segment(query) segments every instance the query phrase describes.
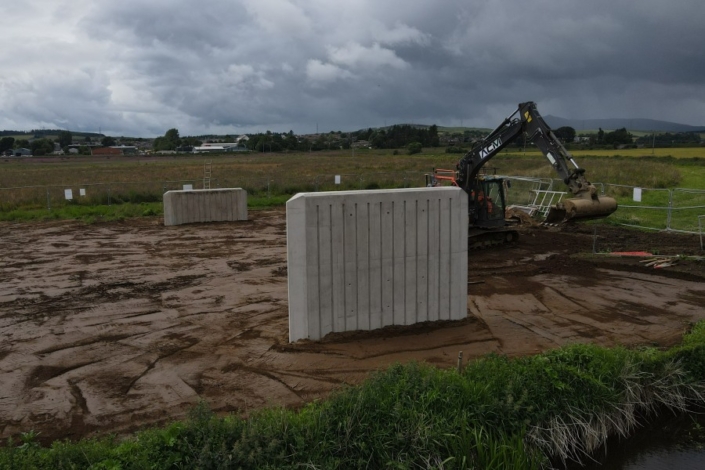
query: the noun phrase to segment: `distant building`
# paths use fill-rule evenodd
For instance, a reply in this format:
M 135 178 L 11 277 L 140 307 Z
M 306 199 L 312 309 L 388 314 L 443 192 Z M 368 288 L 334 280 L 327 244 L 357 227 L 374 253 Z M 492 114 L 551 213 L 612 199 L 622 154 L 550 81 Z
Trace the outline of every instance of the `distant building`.
M 249 150 L 245 147 L 241 147 L 238 143 L 205 143 L 198 147 L 193 147 L 193 153 L 215 153 L 238 152 L 245 151 Z
M 100 147 L 95 147 L 91 148 L 91 155 L 97 156 L 130 155 L 137 155 L 138 151 L 137 147 L 133 146 L 128 146 L 120 145 L 122 146 Z
M 91 156 L 117 156 L 124 155 L 120 149 L 112 147 L 100 147 L 96 148 L 91 148 Z
M 13 155 L 18 157 L 27 156 L 32 156 L 32 152 L 30 149 L 26 148 L 18 148 L 13 150 Z
M 134 155 L 138 154 L 138 149 L 136 146 L 126 145 L 122 145 L 118 146 L 113 146 L 109 148 L 117 149 L 121 151 L 123 155 Z

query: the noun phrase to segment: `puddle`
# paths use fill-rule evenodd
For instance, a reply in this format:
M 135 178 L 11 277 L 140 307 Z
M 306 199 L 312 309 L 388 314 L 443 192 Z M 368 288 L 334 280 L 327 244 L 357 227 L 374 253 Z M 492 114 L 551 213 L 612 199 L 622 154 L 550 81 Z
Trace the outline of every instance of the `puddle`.
M 559 254 L 560 253 L 554 252 L 545 252 L 547 253 L 542 253 L 534 254 L 534 255 L 522 258 L 519 262 L 522 263 L 534 261 L 544 261 L 551 258 L 552 257 Z
M 685 470 L 705 469 L 705 415 L 695 415 L 665 418 L 642 430 L 630 439 L 619 441 L 615 439 L 608 443 L 606 455 L 602 453 L 596 457 L 597 461 L 591 463 L 584 467 L 574 466 L 568 466 L 569 470 L 576 470 L 580 468 L 587 470 L 668 470 L 674 469 Z

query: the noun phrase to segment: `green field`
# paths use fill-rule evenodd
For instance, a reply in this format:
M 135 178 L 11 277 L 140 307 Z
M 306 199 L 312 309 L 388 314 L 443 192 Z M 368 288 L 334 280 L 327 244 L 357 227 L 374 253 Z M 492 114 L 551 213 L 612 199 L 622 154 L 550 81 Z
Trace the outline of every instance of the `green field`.
M 427 172 L 436 167 L 453 168 L 461 155 L 444 153 L 442 148 L 425 150 L 417 155 L 393 155 L 391 150 L 378 150 L 356 149 L 353 157 L 351 151 L 338 151 L 307 153 L 253 153 L 244 155 L 144 157 L 127 157 L 97 160 L 90 157 L 62 157 L 37 162 L 32 159 L 0 159 L 0 188 L 24 186 L 69 185 L 95 183 L 186 180 L 202 178 L 204 157 L 213 162 L 213 178 L 226 181 L 253 181 L 265 179 L 312 181 L 320 176 L 340 174 L 355 175 L 386 173 L 400 175 L 406 172 Z M 705 148 L 683 148 L 655 149 L 655 155 L 651 155 L 651 149 L 597 150 L 582 150 L 571 152 L 582 166 L 587 168 L 590 180 L 627 184 L 622 181 L 607 181 L 611 173 L 602 169 L 614 170 L 631 164 L 630 160 L 676 171 L 686 170 L 697 172 L 705 166 Z M 516 149 L 502 151 L 487 166 L 496 167 L 504 174 L 521 175 L 539 172 L 548 176 L 553 172 L 541 154 L 536 150 L 524 152 Z M 642 176 L 634 169 L 632 180 Z M 701 187 L 705 184 L 694 179 Z
M 182 189 L 182 184 L 191 184 L 197 189 L 203 186 L 204 158 L 212 162 L 212 187 L 241 187 L 247 190 L 251 207 L 279 205 L 296 192 L 329 190 L 416 187 L 425 185 L 425 174 L 436 168 L 453 169 L 461 154 L 445 154 L 443 148 L 436 148 L 415 155 L 395 154 L 390 150 L 371 150 L 339 151 L 308 153 L 261 153 L 203 156 L 185 155 L 162 157 L 125 157 L 106 159 L 87 157 L 67 157 L 40 159 L 0 159 L 0 219 L 7 220 L 66 217 L 102 220 L 162 212 L 159 203 L 164 190 Z M 579 164 L 586 169 L 586 178 L 602 187 L 622 205 L 631 205 L 631 188 L 620 188 L 614 184 L 656 189 L 685 188 L 705 190 L 705 148 L 687 148 L 657 149 L 652 157 L 649 149 L 601 150 L 584 150 L 572 152 Z M 551 179 L 558 177 L 540 152 L 511 149 L 502 152 L 489 162 L 486 169 L 504 175 Z M 625 207 L 608 220 L 656 228 L 667 228 L 665 211 L 649 209 L 629 209 Z M 697 216 L 705 211 L 694 209 L 676 213 L 674 228 L 693 230 L 697 225 Z M 642 205 L 668 207 L 669 192 L 645 191 Z M 705 206 L 703 195 L 678 192 L 674 207 Z M 513 192 L 511 203 L 524 203 L 531 188 L 522 193 Z M 72 202 L 64 200 L 64 189 L 71 189 L 76 196 Z M 341 185 L 334 185 L 334 175 L 341 175 Z M 566 187 L 557 180 L 554 189 L 562 190 Z M 81 187 L 86 193 L 85 197 L 77 196 Z M 95 206 L 106 206 L 97 211 Z
M 588 156 L 603 157 L 621 156 L 626 157 L 670 157 L 678 159 L 685 158 L 701 158 L 705 159 L 705 147 L 689 147 L 685 148 L 653 148 L 606 149 L 584 150 L 571 150 L 570 153 L 576 157 L 584 157 Z M 526 155 L 542 155 L 538 150 L 526 151 Z M 518 153 L 516 150 L 507 153 Z

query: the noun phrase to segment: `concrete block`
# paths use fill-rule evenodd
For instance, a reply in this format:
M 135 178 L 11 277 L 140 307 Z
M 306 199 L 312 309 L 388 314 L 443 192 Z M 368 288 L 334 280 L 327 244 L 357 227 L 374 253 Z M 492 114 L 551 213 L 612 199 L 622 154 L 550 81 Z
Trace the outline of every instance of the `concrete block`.
M 248 220 L 246 191 L 240 188 L 221 188 L 219 189 L 167 191 L 163 196 L 164 210 L 164 224 L 168 226 L 203 222 Z
M 306 338 L 316 340 L 332 332 L 375 329 L 390 325 L 407 325 L 427 321 L 463 319 L 467 314 L 467 251 L 468 197 L 460 188 L 443 187 L 388 190 L 299 193 L 287 202 L 287 248 L 289 303 L 289 338 L 291 342 Z

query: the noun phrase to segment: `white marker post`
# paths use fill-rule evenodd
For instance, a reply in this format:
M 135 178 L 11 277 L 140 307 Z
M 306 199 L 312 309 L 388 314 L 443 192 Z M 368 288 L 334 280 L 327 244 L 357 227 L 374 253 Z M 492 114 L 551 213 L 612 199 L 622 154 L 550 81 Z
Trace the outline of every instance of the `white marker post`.
M 641 202 L 642 200 L 642 188 L 636 187 L 633 190 L 633 201 L 636 202 Z

